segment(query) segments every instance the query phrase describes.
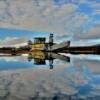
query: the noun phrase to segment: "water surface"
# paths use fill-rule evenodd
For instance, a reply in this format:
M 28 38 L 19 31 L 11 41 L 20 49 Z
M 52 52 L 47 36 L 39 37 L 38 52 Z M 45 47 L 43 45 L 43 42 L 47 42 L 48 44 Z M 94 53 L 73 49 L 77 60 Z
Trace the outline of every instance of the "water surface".
M 38 65 L 34 64 L 34 59 L 28 60 L 28 55 L 14 56 L 8 56 L 0 57 L 0 100 L 100 100 L 100 56 L 98 55 L 74 55 L 66 54 L 66 56 L 70 58 L 70 61 L 66 61 L 59 59 L 55 59 L 53 62 L 53 67 L 54 68 L 50 69 L 50 64 L 48 60 L 47 59 L 45 64 Z

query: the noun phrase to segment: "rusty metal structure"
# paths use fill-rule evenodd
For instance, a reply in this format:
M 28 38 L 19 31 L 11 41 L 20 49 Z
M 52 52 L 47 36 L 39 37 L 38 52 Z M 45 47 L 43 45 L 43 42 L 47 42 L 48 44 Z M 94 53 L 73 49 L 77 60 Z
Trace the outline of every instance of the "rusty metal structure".
M 28 52 L 33 52 L 40 51 L 45 52 L 60 53 L 65 53 L 80 54 L 100 54 L 100 45 L 86 46 L 78 46 L 74 47 L 70 46 L 70 41 L 60 43 L 60 44 L 55 43 L 53 38 L 53 34 L 50 34 L 49 38 L 49 42 L 46 42 L 46 38 L 44 37 L 37 37 L 33 40 L 35 41 L 33 42 L 30 40 L 29 40 L 27 45 L 22 47 L 17 48 L 15 47 L 4 47 L 0 48 L 0 53 L 9 54 L 13 55 L 22 54 Z

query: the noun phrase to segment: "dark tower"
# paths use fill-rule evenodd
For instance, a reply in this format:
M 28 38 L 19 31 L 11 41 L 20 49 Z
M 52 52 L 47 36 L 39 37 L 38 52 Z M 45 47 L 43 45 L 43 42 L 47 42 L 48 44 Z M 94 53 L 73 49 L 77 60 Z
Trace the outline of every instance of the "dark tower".
M 49 37 L 49 43 L 50 49 L 51 51 L 51 46 L 54 44 L 53 41 L 54 43 L 53 38 L 53 34 L 51 33 Z

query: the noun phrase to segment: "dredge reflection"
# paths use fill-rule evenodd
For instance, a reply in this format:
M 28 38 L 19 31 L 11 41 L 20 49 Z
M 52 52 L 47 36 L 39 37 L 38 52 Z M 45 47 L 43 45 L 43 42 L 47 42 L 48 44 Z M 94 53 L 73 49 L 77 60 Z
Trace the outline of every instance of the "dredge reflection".
M 51 52 L 36 51 L 25 51 L 21 52 L 16 52 L 15 56 L 14 54 L 13 56 L 12 53 L 6 54 L 0 54 L 0 58 L 5 58 L 6 56 L 9 60 L 9 58 L 14 58 L 19 57 L 17 58 L 24 56 L 22 55 L 27 55 L 27 58 L 28 62 L 32 62 L 33 60 L 34 65 L 46 65 L 46 61 L 49 62 L 50 69 L 53 69 L 54 65 L 54 60 L 57 59 L 67 62 L 70 62 L 70 57 L 55 53 Z
M 70 58 L 67 56 L 65 56 L 58 54 L 50 52 L 49 52 L 35 51 L 37 52 L 32 52 L 28 54 L 28 61 L 32 61 L 34 58 L 34 64 L 39 65 L 45 65 L 46 64 L 46 60 L 50 61 L 49 62 L 50 69 L 53 69 L 53 63 L 55 59 L 59 59 L 67 62 L 70 62 Z

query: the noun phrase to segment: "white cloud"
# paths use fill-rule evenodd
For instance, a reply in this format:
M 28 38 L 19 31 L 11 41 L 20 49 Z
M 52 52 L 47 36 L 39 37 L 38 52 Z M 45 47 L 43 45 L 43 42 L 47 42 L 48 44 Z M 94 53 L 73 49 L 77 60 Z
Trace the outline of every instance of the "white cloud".
M 64 26 L 62 23 L 61 25 L 59 24 L 64 22 L 64 24 L 66 23 L 62 20 L 64 20 L 63 18 L 67 16 L 69 14 L 75 11 L 76 7 L 74 4 L 66 4 L 62 5 L 59 9 L 58 7 L 54 5 L 52 0 L 46 0 L 40 1 L 42 0 L 35 0 L 37 1 L 33 0 L 9 0 L 9 6 L 8 6 L 6 1 L 5 3 L 6 7 L 8 7 L 8 9 L 5 9 L 7 10 L 2 12 L 5 13 L 9 12 L 9 15 L 7 15 L 12 17 L 7 17 L 7 19 L 9 21 L 4 22 L 6 19 L 6 18 L 1 20 L 0 25 L 0 27 L 5 27 L 10 28 L 14 27 L 19 28 L 24 28 L 36 31 L 45 31 L 50 32 L 61 33 L 65 32 L 64 27 Z
M 77 9 L 80 9 L 76 3 L 86 3 L 87 1 L 88 0 L 86 0 L 83 2 L 80 0 L 79 0 L 76 2 L 75 1 L 64 3 L 65 1 L 66 0 L 60 1 L 61 5 L 60 6 L 56 5 L 54 5 L 54 1 L 52 0 L 3 0 L 1 1 L 0 2 L 0 15 L 1 13 L 0 20 L 0 27 L 13 28 L 22 29 L 26 29 L 30 30 L 37 31 L 51 32 L 58 33 L 57 35 L 62 35 L 60 36 L 67 34 L 65 35 L 73 36 L 73 34 L 77 35 L 77 33 L 82 32 L 85 30 L 80 27 L 86 23 L 92 22 L 91 18 L 85 14 L 81 13 L 77 13 Z M 93 2 L 91 3 L 88 1 L 88 4 L 93 6 Z M 95 7 L 96 3 L 94 3 L 94 5 Z M 93 7 L 93 9 L 97 9 L 94 7 Z M 93 11 L 95 12 L 97 10 Z M 97 11 L 98 13 L 98 10 Z
M 3 46 L 10 47 L 8 46 L 12 47 L 10 46 L 16 46 L 16 47 L 24 45 L 28 44 L 27 43 L 27 39 L 26 38 L 22 38 L 12 37 L 6 37 L 5 39 L 1 40 L 0 41 L 0 47 L 5 47 Z
M 98 25 L 94 27 L 89 29 L 87 33 L 83 34 L 79 34 L 74 37 L 77 39 L 95 39 L 93 38 L 98 39 L 100 38 L 100 26 Z

